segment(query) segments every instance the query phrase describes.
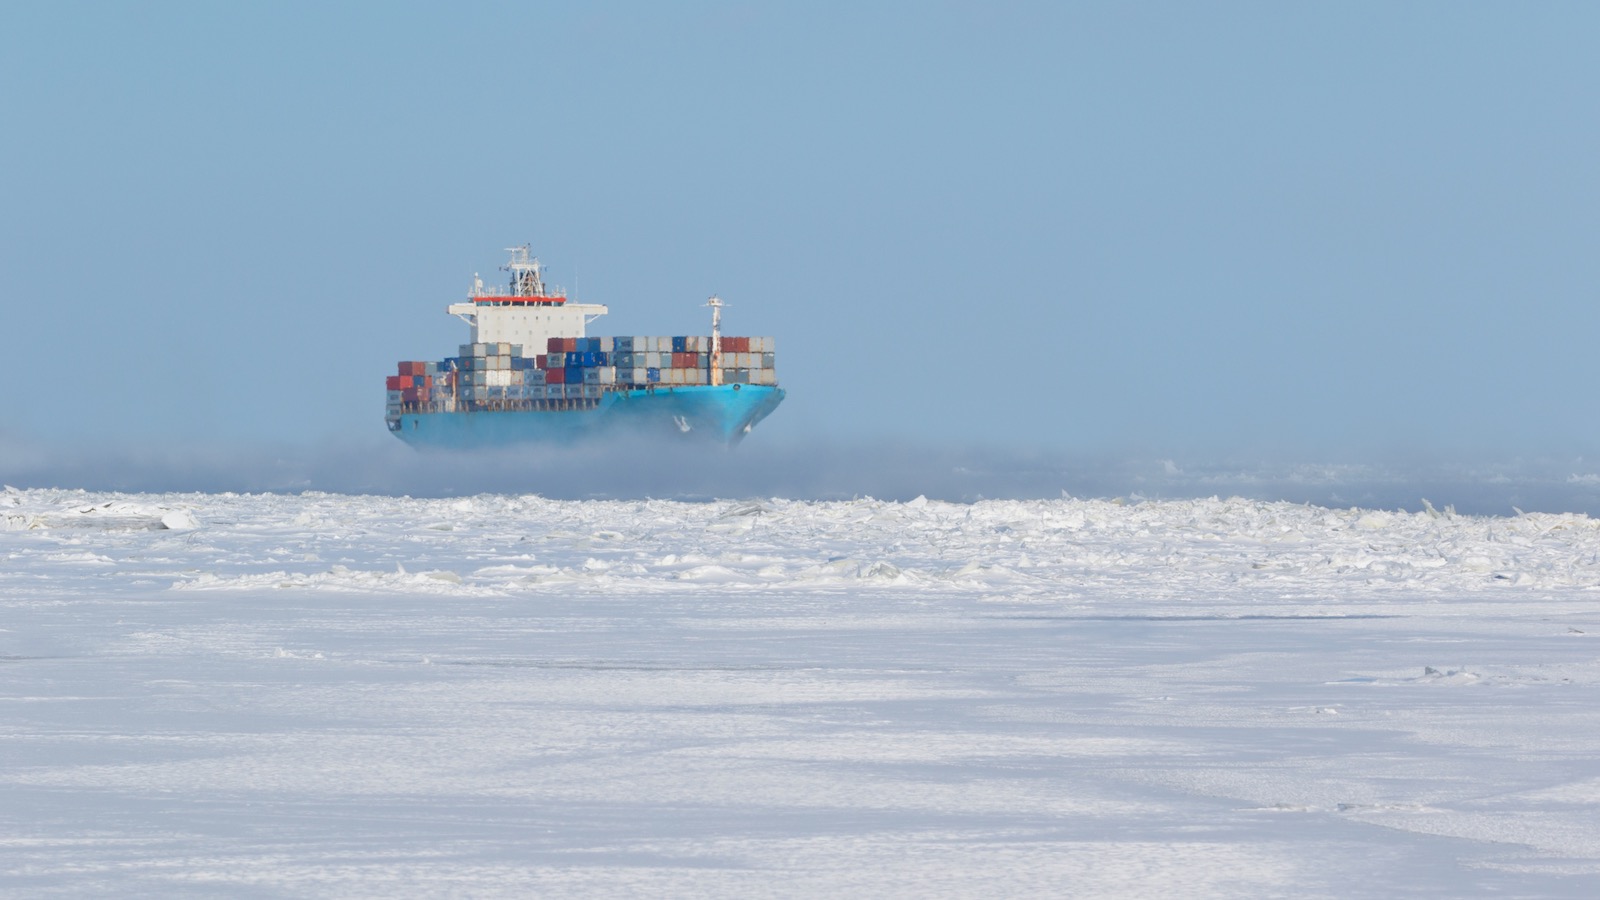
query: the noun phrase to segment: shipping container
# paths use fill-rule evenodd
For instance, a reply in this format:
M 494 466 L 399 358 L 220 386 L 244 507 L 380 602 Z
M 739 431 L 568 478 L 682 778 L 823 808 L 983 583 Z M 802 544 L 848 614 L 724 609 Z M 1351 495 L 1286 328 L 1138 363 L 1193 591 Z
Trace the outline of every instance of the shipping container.
M 555 368 L 546 370 L 546 384 L 559 385 L 565 383 L 567 371 L 565 368 Z
M 660 369 L 657 367 L 646 367 L 646 379 L 647 383 L 659 383 L 661 380 Z

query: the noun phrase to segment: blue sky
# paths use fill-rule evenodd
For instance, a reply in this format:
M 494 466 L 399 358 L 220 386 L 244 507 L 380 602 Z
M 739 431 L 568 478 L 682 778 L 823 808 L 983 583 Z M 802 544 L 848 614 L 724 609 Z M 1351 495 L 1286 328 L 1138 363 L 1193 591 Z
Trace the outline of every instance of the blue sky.
M 11 377 L 0 436 L 41 445 L 207 446 L 383 441 L 382 378 L 397 359 L 447 356 L 466 333 L 442 308 L 526 241 L 577 298 L 612 307 L 594 333 L 703 332 L 707 294 L 726 298 L 731 332 L 777 335 L 788 401 L 752 439 L 776 445 L 820 439 L 1211 455 L 1259 453 L 1346 461 L 1397 453 L 1472 456 L 1596 452 L 1600 265 L 1600 79 L 1594 53 L 1600 8 L 1581 4 L 737 4 L 77 3 L 0 6 L 0 331 Z

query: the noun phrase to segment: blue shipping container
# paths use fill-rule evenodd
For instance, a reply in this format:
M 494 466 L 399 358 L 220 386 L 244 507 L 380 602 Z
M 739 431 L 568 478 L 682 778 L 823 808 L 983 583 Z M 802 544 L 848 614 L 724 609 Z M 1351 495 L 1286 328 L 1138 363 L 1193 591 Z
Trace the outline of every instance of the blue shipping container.
M 646 368 L 646 379 L 648 383 L 659 383 L 660 379 L 660 368 Z

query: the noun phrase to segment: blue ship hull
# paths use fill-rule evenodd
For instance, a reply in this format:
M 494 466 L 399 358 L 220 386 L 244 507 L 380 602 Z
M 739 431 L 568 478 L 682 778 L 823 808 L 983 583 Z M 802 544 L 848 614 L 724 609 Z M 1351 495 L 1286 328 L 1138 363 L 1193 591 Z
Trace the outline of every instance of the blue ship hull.
M 633 431 L 647 439 L 676 435 L 685 438 L 707 440 L 731 446 L 737 444 L 752 427 L 779 406 L 786 393 L 778 387 L 741 384 L 713 386 L 657 386 L 652 389 L 626 389 L 606 392 L 591 408 L 556 410 L 526 409 L 441 412 L 405 412 L 389 423 L 392 433 L 409 444 L 422 449 L 474 449 L 543 442 L 569 443 L 616 432 Z

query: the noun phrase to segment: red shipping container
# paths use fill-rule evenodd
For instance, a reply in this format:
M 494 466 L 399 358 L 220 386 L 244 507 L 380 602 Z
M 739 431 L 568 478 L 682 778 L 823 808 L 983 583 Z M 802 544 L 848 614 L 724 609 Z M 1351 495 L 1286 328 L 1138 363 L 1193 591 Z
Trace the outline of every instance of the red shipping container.
M 432 389 L 434 382 L 434 378 L 430 375 L 424 377 L 424 387 Z
M 403 390 L 403 386 L 401 382 L 401 376 L 396 375 L 386 377 L 386 390 L 393 391 Z
M 417 389 L 413 388 L 407 388 L 402 390 L 402 400 L 409 403 L 414 403 L 419 402 L 419 397 Z
M 546 349 L 547 353 L 563 352 L 562 338 L 556 337 L 552 337 L 547 340 L 547 345 Z
M 569 353 L 578 351 L 577 344 L 578 339 L 574 337 L 563 338 L 563 351 Z
M 564 384 L 566 371 L 564 368 L 556 368 L 547 370 L 546 379 L 546 384 Z

